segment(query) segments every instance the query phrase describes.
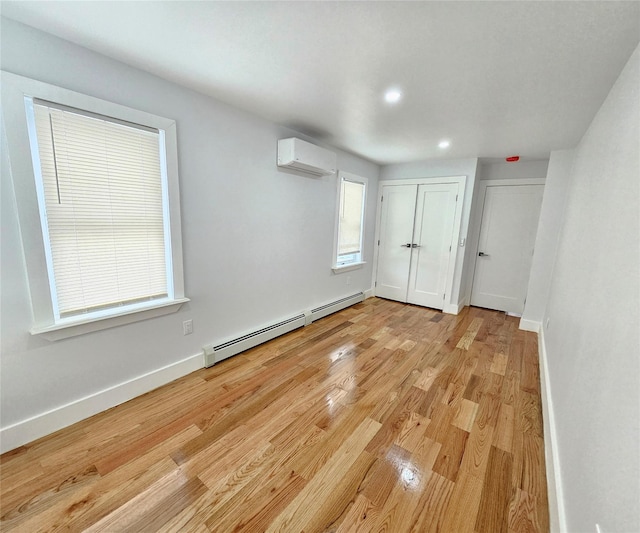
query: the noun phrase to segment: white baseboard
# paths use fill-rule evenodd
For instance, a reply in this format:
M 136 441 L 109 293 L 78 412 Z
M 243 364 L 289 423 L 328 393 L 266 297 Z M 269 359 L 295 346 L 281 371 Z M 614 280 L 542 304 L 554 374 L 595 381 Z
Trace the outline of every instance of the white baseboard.
M 464 306 L 462 306 L 459 304 L 445 304 L 443 308 L 443 312 L 445 313 L 457 315 Z
M 373 287 L 371 288 L 364 291 L 363 290 L 364 298 L 367 299 L 375 296 Z
M 537 333 L 541 332 L 541 323 L 539 322 L 527 319 L 521 318 L 519 325 L 519 330 L 529 331 Z
M 543 411 L 545 457 L 550 523 L 550 533 L 563 533 L 567 531 L 562 488 L 557 436 L 548 370 L 548 360 L 543 328 L 539 327 L 538 335 L 542 410 Z M 526 329 L 520 321 L 520 329 Z M 525 321 L 530 323 L 538 324 L 532 321 Z
M 70 403 L 9 426 L 0 429 L 0 454 L 11 450 L 66 427 L 152 390 L 204 367 L 204 361 L 202 353 L 200 353 L 106 389 Z

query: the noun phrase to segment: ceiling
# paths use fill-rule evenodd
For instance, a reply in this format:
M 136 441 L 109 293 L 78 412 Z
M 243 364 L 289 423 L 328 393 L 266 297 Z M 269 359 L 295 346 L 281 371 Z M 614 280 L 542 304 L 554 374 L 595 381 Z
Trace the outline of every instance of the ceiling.
M 482 157 L 497 158 L 518 154 L 527 159 L 546 158 L 551 150 L 573 147 L 578 143 L 640 39 L 640 3 L 603 1 L 389 2 L 290 2 L 132 1 L 1 2 L 2 16 L 14 19 L 218 99 L 382 164 L 432 158 Z M 395 106 L 384 102 L 384 91 L 392 87 L 399 89 L 404 96 Z M 437 148 L 443 138 L 452 142 L 448 149 Z

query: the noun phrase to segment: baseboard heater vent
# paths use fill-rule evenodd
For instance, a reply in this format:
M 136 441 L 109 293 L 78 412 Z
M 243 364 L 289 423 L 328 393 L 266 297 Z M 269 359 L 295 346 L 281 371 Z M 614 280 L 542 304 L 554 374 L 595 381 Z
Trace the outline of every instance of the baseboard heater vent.
M 364 294 L 361 292 L 305 312 L 301 314 L 255 331 L 227 341 L 215 346 L 212 344 L 204 346 L 205 366 L 209 367 L 220 361 L 266 342 L 335 312 L 339 311 L 364 300 Z
M 216 346 L 208 345 L 204 347 L 205 361 L 205 366 L 208 367 L 227 358 L 254 347 L 305 325 L 305 315 L 301 314 L 291 318 L 266 327 L 220 344 Z
M 314 321 L 358 303 L 364 301 L 364 294 L 360 292 L 351 296 L 343 298 L 334 302 L 321 306 L 311 310 L 311 320 Z

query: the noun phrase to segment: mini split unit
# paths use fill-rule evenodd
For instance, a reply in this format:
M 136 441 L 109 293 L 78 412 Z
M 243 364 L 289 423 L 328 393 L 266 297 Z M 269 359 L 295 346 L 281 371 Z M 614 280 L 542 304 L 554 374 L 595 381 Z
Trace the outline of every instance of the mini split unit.
M 336 173 L 336 167 L 337 159 L 335 153 L 310 143 L 297 138 L 287 138 L 278 141 L 278 148 L 277 163 L 278 167 L 290 169 L 303 172 L 317 176 L 321 176 L 332 175 Z

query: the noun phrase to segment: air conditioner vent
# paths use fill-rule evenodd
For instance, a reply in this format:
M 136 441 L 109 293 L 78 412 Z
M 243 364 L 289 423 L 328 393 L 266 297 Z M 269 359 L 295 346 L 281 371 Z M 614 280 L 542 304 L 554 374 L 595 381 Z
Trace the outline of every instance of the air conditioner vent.
M 332 175 L 336 173 L 337 159 L 335 153 L 310 143 L 297 138 L 287 138 L 278 141 L 278 150 L 277 163 L 279 167 L 291 169 L 318 176 Z

